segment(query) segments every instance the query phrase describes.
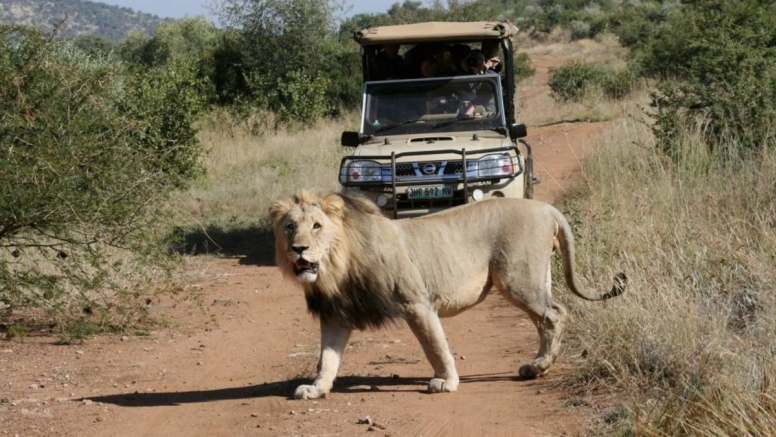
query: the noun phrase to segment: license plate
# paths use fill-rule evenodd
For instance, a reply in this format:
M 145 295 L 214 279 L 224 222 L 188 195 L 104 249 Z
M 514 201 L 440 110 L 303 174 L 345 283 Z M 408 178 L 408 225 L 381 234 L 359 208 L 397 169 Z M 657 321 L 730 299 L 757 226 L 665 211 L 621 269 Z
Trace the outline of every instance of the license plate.
M 407 197 L 409 200 L 426 199 L 430 199 L 449 198 L 453 196 L 453 186 L 421 186 L 419 187 L 411 187 L 407 188 Z

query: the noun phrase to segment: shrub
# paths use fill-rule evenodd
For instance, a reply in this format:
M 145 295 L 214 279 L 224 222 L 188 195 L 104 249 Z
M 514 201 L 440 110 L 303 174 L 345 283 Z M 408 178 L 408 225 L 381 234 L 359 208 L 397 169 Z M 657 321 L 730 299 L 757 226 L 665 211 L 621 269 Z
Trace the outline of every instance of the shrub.
M 196 129 L 192 126 L 197 117 L 204 109 L 204 95 L 201 91 L 205 81 L 197 78 L 196 65 L 180 63 L 148 69 L 136 74 L 129 75 L 124 78 L 121 91 L 113 96 L 114 104 L 125 120 L 133 123 L 133 129 L 126 132 L 136 145 L 157 158 L 146 163 L 149 172 L 163 172 L 167 182 L 178 188 L 200 172 L 198 160 L 202 152 L 196 137 Z
M 556 99 L 566 102 L 573 101 L 579 101 L 594 89 L 601 90 L 608 98 L 619 99 L 630 94 L 633 82 L 630 73 L 625 70 L 619 70 L 578 61 L 574 61 L 563 66 L 551 69 L 549 84 L 552 93 Z
M 633 88 L 633 79 L 629 70 L 607 70 L 602 76 L 601 83 L 600 85 L 605 95 L 610 98 L 615 99 L 621 99 L 630 94 Z
M 312 121 L 332 111 L 331 106 L 327 104 L 326 91 L 330 83 L 327 79 L 319 75 L 313 75 L 303 70 L 290 71 L 281 83 L 278 91 L 280 102 L 279 113 L 282 119 L 289 120 Z
M 697 1 L 686 6 L 683 14 L 672 16 L 665 31 L 650 41 L 640 60 L 644 71 L 665 78 L 654 95 L 652 103 L 656 116 L 655 132 L 663 149 L 670 152 L 676 148 L 677 129 L 702 130 L 708 146 L 712 148 L 728 147 L 733 143 L 739 152 L 746 153 L 760 150 L 776 133 L 776 32 L 776 7 L 773 3 L 749 0 L 740 2 Z
M 138 320 L 142 312 L 150 277 L 162 271 L 168 259 L 163 252 L 162 202 L 173 188 L 182 186 L 195 172 L 199 151 L 190 122 L 198 109 L 186 70 L 162 70 L 139 76 L 129 75 L 120 64 L 105 58 L 93 58 L 72 44 L 52 40 L 25 27 L 2 25 L 0 29 L 0 141 L 0 309 L 43 308 L 55 319 L 97 324 L 103 327 L 121 327 Z
M 594 85 L 600 84 L 603 78 L 603 74 L 601 69 L 595 65 L 582 62 L 575 61 L 560 67 L 550 69 L 550 76 L 549 85 L 552 93 L 556 99 L 563 101 L 580 101 Z
M 575 20 L 569 24 L 571 35 L 570 33 L 571 40 L 577 40 L 587 38 L 591 36 L 591 25 L 583 21 Z
M 535 73 L 535 69 L 531 65 L 531 61 L 529 56 L 526 52 L 522 52 L 517 54 L 515 58 L 514 66 L 515 72 L 515 81 L 519 83 L 520 82 L 528 78 L 533 76 Z

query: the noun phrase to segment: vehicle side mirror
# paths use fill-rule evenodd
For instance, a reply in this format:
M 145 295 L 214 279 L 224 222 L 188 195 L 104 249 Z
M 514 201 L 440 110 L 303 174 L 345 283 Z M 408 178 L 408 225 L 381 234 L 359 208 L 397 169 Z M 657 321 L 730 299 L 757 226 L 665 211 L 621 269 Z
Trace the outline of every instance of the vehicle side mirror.
M 359 133 L 355 131 L 344 131 L 341 136 L 341 145 L 349 147 L 356 147 L 368 140 L 370 136 Z
M 512 140 L 516 139 L 523 138 L 527 136 L 527 129 L 525 123 L 514 123 L 509 126 L 509 135 Z

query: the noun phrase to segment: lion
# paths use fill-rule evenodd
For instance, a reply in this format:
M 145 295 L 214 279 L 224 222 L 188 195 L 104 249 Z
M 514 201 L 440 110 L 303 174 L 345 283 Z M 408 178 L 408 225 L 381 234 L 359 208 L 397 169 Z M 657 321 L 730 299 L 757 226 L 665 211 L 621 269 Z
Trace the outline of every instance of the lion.
M 556 250 L 560 252 L 566 283 L 570 290 L 582 299 L 593 301 L 612 298 L 624 293 L 627 279 L 623 273 L 616 274 L 613 288 L 605 294 L 593 295 L 582 292 L 575 278 L 574 242 L 571 228 L 562 214 L 549 204 L 527 199 L 489 199 L 413 219 L 391 220 L 384 217 L 376 204 L 361 196 L 341 193 L 319 194 L 302 191 L 269 207 L 276 241 L 276 262 L 283 274 L 300 285 L 304 292 L 308 309 L 320 321 L 321 345 L 317 376 L 311 385 L 300 385 L 293 396 L 298 399 L 313 399 L 326 396 L 331 390 L 341 362 L 343 353 L 352 331 L 381 327 L 392 321 L 404 319 L 419 342 L 435 374 L 427 386 L 430 393 L 455 392 L 459 384 L 459 377 L 439 318 L 456 315 L 480 303 L 494 287 L 516 306 L 526 312 L 536 326 L 540 339 L 539 351 L 533 361 L 520 367 L 519 376 L 529 378 L 545 375 L 558 354 L 567 311 L 551 297 L 551 258 Z

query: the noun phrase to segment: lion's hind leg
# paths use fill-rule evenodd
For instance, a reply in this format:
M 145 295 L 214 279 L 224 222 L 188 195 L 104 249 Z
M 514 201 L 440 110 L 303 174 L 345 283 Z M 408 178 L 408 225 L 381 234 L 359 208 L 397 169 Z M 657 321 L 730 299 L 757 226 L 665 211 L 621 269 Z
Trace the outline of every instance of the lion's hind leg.
M 529 315 L 537 328 L 540 339 L 540 345 L 539 350 L 535 358 L 531 364 L 526 364 L 520 367 L 519 372 L 520 376 L 524 378 L 534 378 L 540 376 L 544 376 L 549 370 L 558 354 L 560 348 L 562 331 L 567 312 L 564 307 L 556 303 L 552 303 L 549 308 L 545 308 L 543 315 L 530 310 Z
M 566 309 L 560 304 L 553 302 L 551 294 L 551 276 L 548 264 L 546 272 L 539 278 L 520 278 L 508 274 L 496 279 L 495 284 L 505 297 L 519 308 L 526 312 L 536 327 L 539 336 L 540 344 L 539 350 L 532 363 L 521 366 L 519 370 L 520 376 L 524 378 L 533 378 L 545 375 L 553 363 L 559 352 L 563 328 L 567 313 Z

